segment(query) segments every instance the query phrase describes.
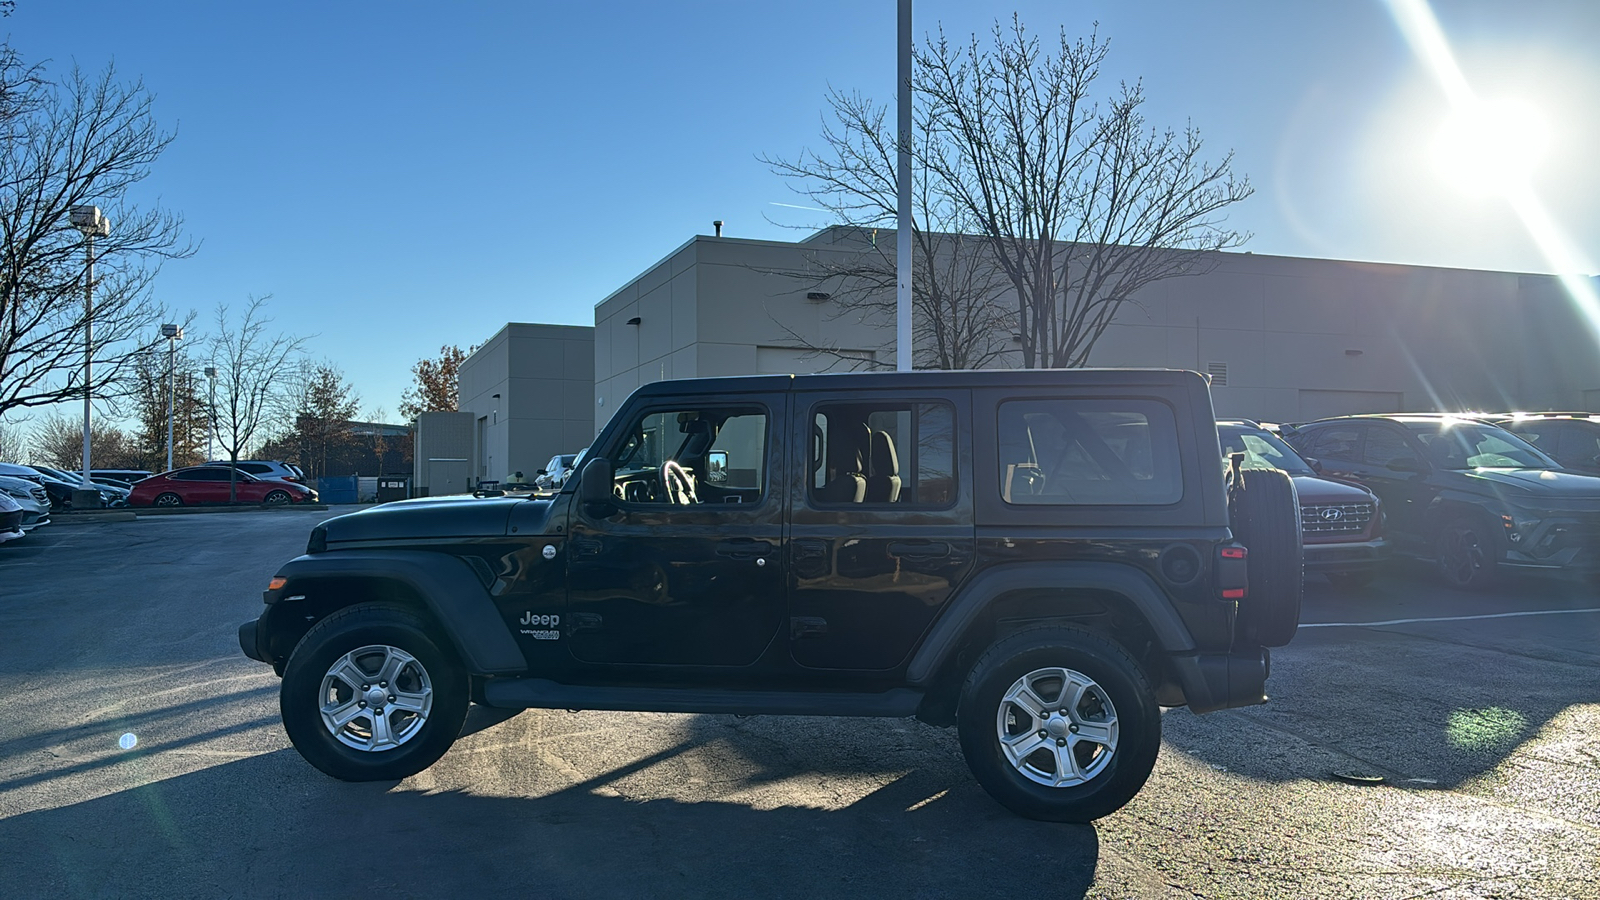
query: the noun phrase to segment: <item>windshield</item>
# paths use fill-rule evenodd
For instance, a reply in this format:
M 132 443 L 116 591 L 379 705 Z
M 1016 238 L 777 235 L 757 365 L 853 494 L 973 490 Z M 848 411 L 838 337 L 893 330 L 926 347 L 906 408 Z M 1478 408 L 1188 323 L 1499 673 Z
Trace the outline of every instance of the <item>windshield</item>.
M 1551 458 L 1513 434 L 1495 426 L 1476 423 L 1456 422 L 1421 422 L 1407 424 L 1427 448 L 1431 463 L 1444 469 L 1461 470 L 1480 468 L 1508 468 L 1553 469 L 1560 467 Z
M 1233 425 L 1218 425 L 1218 431 L 1225 462 L 1233 453 L 1244 453 L 1246 457 L 1244 467 L 1267 467 L 1280 469 L 1294 475 L 1313 475 L 1317 474 L 1290 447 L 1274 434 L 1263 430 Z

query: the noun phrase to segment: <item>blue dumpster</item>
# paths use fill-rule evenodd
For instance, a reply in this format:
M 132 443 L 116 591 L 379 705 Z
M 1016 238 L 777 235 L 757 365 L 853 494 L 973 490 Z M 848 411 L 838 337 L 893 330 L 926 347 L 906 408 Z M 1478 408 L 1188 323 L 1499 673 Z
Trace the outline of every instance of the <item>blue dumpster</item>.
M 322 477 L 317 480 L 317 489 L 322 503 L 331 504 L 354 504 L 358 502 L 358 495 L 359 479 L 355 475 L 346 477 Z

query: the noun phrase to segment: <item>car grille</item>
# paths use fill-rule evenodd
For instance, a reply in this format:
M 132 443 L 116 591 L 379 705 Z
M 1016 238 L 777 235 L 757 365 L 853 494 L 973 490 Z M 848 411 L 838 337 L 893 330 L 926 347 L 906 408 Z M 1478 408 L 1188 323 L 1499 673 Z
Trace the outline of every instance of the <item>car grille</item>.
M 1326 505 L 1306 504 L 1301 506 L 1302 531 L 1306 535 L 1343 534 L 1357 534 L 1365 532 L 1374 514 L 1373 503 L 1351 503 Z
M 35 501 L 45 506 L 49 505 L 48 493 L 42 488 L 34 488 L 30 491 Z

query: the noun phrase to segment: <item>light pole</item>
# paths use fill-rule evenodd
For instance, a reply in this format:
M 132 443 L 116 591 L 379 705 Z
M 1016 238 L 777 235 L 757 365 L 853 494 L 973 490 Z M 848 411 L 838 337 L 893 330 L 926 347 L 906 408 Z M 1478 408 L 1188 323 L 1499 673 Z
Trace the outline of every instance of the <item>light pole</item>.
M 217 372 L 216 367 L 206 367 L 203 372 L 208 379 L 209 385 L 208 418 L 208 450 L 206 459 L 208 462 L 215 458 L 213 451 L 213 441 L 216 424 L 215 401 L 215 379 Z
M 175 345 L 177 340 L 181 340 L 183 336 L 182 328 L 174 324 L 162 324 L 160 333 L 169 340 L 169 366 L 168 370 L 169 400 L 167 431 L 167 448 L 166 471 L 171 471 L 173 467 L 175 400 Z
M 83 381 L 84 397 L 82 476 L 80 487 L 74 491 L 73 504 L 74 508 L 91 508 L 100 506 L 100 493 L 94 488 L 90 476 L 91 460 L 92 346 L 92 329 L 94 270 L 94 238 L 109 236 L 110 222 L 96 205 L 81 205 L 70 208 L 69 218 L 72 225 L 84 235 L 86 255 L 85 292 L 85 355 Z

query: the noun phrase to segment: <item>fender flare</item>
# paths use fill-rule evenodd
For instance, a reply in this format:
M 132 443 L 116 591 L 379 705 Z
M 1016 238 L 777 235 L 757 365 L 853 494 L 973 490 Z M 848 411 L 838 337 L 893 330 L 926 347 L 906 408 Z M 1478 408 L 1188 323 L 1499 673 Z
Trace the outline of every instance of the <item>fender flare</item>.
M 529 664 L 480 579 L 464 561 L 447 554 L 429 551 L 350 550 L 300 556 L 279 567 L 277 574 L 288 581 L 282 590 L 266 592 L 264 599 L 270 606 L 295 593 L 297 580 L 337 578 L 397 582 L 413 590 L 422 600 L 469 671 L 478 674 L 505 674 L 525 672 Z
M 927 686 L 958 647 L 963 636 L 995 598 L 1020 589 L 1070 589 L 1103 591 L 1125 597 L 1145 620 L 1162 649 L 1170 654 L 1194 654 L 1196 647 L 1188 629 L 1168 598 L 1148 574 L 1129 565 L 1107 562 L 1012 563 L 987 569 L 968 582 L 934 625 L 907 668 L 907 682 L 912 686 Z

